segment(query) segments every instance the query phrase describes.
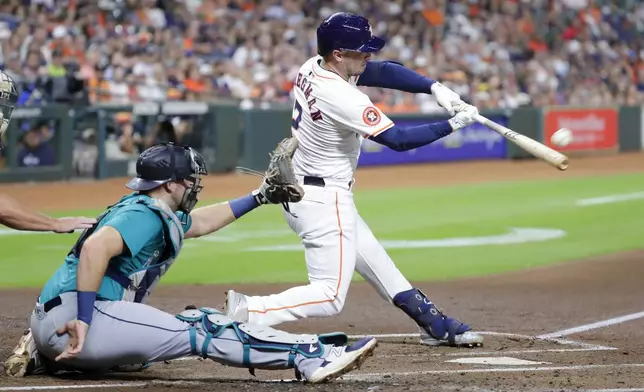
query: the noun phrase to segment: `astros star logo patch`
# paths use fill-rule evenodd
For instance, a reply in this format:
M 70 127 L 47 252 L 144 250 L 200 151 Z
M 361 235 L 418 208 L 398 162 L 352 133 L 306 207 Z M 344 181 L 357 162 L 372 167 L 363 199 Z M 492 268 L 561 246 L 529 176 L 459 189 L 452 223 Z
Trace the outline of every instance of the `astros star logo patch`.
M 363 113 L 363 120 L 367 125 L 372 126 L 376 125 L 380 122 L 381 118 L 381 117 L 378 111 L 375 107 L 370 106 L 365 109 Z

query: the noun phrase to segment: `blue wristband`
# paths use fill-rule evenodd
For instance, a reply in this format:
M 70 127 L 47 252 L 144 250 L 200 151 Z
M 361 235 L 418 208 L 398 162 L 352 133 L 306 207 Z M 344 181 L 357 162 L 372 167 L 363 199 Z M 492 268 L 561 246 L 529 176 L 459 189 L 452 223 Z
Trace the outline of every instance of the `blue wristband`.
M 229 204 L 234 215 L 236 219 L 238 219 L 245 214 L 258 207 L 259 205 L 256 197 L 251 193 L 251 194 L 229 201 Z
M 90 326 L 92 320 L 94 307 L 94 303 L 96 299 L 97 293 L 95 292 L 81 291 L 77 291 L 77 319 L 84 322 Z

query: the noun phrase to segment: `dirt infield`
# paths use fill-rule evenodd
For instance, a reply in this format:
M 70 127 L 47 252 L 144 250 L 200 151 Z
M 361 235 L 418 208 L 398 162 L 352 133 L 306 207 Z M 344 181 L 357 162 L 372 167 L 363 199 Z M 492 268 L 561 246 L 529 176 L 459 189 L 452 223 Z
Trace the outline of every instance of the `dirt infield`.
M 305 320 L 279 327 L 289 331 L 322 333 L 341 330 L 353 335 L 384 334 L 375 355 L 362 368 L 330 384 L 314 387 L 276 380 L 292 380 L 293 372 L 257 371 L 254 379 L 247 371 L 222 366 L 209 361 L 189 360 L 156 364 L 140 374 L 111 374 L 109 379 L 54 379 L 42 376 L 14 380 L 0 375 L 0 392 L 36 385 L 45 388 L 93 385 L 82 390 L 143 388 L 155 390 L 181 389 L 214 391 L 227 390 L 278 391 L 307 390 L 341 391 L 356 390 L 446 391 L 465 390 L 563 390 L 621 388 L 644 388 L 644 317 L 642 301 L 644 297 L 644 252 L 632 252 L 496 276 L 438 283 L 414 282 L 449 314 L 473 325 L 475 329 L 487 333 L 485 347 L 476 349 L 430 348 L 417 345 L 415 325 L 399 311 L 383 301 L 367 283 L 353 284 L 343 314 L 333 318 Z M 406 167 L 401 171 L 388 168 L 359 170 L 357 188 L 406 187 L 463 182 L 592 175 L 644 170 L 644 154 L 629 154 L 620 156 L 574 159 L 568 172 L 561 173 L 540 162 L 485 162 Z M 123 193 L 123 178 L 100 183 L 17 185 L 3 187 L 3 191 L 25 199 L 28 204 L 43 211 L 105 206 Z M 0 341 L 0 355 L 5 358 L 26 325 L 25 319 L 39 290 L 0 290 L 2 307 Z M 150 303 L 170 312 L 178 312 L 187 304 L 222 307 L 224 286 L 175 286 L 158 288 Z M 206 197 L 230 197 L 256 187 L 256 178 L 228 175 L 209 179 L 205 189 Z M 288 287 L 281 285 L 239 285 L 234 288 L 248 294 L 270 294 Z M 625 315 L 633 315 L 631 321 L 623 322 L 592 324 Z M 552 334 L 563 330 L 563 337 Z M 481 363 L 462 363 L 477 359 Z

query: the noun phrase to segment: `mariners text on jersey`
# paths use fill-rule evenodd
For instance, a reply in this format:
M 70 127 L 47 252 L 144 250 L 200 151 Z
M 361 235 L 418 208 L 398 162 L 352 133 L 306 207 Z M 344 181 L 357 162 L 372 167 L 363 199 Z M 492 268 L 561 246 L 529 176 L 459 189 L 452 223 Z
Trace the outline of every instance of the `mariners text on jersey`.
M 298 73 L 296 81 L 296 86 L 303 92 L 309 108 L 311 119 L 314 121 L 322 120 L 322 112 L 314 106 L 316 102 L 316 98 L 309 99 L 312 92 L 312 86 L 310 82 L 302 73 Z

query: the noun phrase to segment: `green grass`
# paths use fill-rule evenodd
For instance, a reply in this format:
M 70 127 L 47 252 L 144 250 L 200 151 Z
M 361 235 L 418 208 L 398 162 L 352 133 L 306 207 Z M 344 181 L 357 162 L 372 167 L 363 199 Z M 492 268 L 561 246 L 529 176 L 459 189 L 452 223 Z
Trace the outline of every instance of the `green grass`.
M 356 203 L 362 216 L 380 240 L 405 240 L 487 236 L 507 233 L 511 227 L 563 229 L 568 235 L 552 240 L 519 244 L 413 249 L 390 249 L 390 254 L 398 266 L 410 280 L 441 280 L 500 273 L 609 253 L 644 248 L 644 199 L 584 207 L 575 206 L 576 199 L 644 191 L 644 173 L 616 176 L 539 181 L 507 182 L 419 189 L 403 189 L 356 192 Z M 305 282 L 307 278 L 303 252 L 247 252 L 247 247 L 298 244 L 299 240 L 288 228 L 278 207 L 272 206 L 255 211 L 231 226 L 205 239 L 189 240 L 178 261 L 164 278 L 163 284 L 197 283 L 284 282 Z M 35 234 L 22 235 L 0 235 L 0 287 L 41 286 L 61 263 L 77 235 Z M 57 215 L 80 214 L 97 215 L 97 211 L 65 211 Z

